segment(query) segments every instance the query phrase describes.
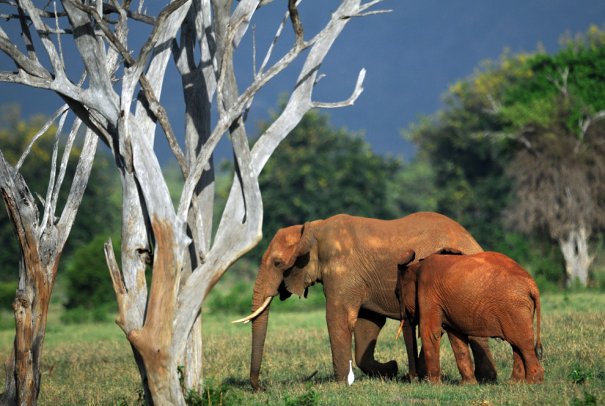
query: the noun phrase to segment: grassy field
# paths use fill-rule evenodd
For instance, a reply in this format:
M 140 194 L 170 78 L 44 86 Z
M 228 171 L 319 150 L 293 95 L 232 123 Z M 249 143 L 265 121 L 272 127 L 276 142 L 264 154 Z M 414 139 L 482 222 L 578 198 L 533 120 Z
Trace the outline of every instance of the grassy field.
M 499 383 L 494 385 L 458 386 L 459 376 L 446 338 L 442 350 L 442 368 L 445 384 L 434 387 L 425 383 L 407 383 L 402 380 L 406 362 L 402 340 L 394 341 L 397 323 L 390 320 L 379 339 L 377 354 L 380 360 L 396 359 L 400 366 L 400 379 L 389 381 L 367 378 L 356 368 L 356 382 L 350 387 L 333 382 L 330 351 L 323 310 L 301 313 L 272 312 L 261 376 L 266 392 L 252 393 L 248 383 L 250 340 L 250 327 L 230 324 L 231 316 L 204 314 L 205 377 L 208 390 L 204 397 L 211 397 L 212 404 L 305 405 L 323 404 L 354 405 L 422 404 L 509 405 L 592 405 L 605 404 L 605 295 L 597 293 L 566 294 L 543 295 L 542 339 L 545 352 L 543 362 L 546 372 L 545 384 L 541 385 L 507 384 L 512 364 L 512 354 L 508 343 L 491 340 L 499 374 Z M 53 314 L 46 338 L 43 361 L 43 382 L 39 405 L 133 405 L 139 403 L 140 392 L 138 377 L 129 346 L 118 327 L 111 323 L 75 325 L 60 325 Z M 4 359 L 10 353 L 13 331 L 0 331 L 0 354 Z M 306 379 L 316 371 L 313 379 Z

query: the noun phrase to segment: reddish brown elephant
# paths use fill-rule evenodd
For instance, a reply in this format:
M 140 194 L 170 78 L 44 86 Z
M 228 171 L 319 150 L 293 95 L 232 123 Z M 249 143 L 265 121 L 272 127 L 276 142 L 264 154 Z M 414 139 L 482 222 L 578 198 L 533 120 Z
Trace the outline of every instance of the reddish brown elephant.
M 462 379 L 462 383 L 476 383 L 468 348 L 469 336 L 500 338 L 510 343 L 512 347 L 514 360 L 511 381 L 543 382 L 544 370 L 539 362 L 542 351 L 540 336 L 540 295 L 535 281 L 519 264 L 503 254 L 492 252 L 483 252 L 472 255 L 462 255 L 458 250 L 445 249 L 413 264 L 414 251 L 403 253 L 398 275 L 398 289 L 407 322 L 406 335 L 419 323 L 428 380 L 437 384 L 441 380 L 439 359 L 442 328 L 446 330 Z M 535 346 L 533 324 L 534 312 L 537 320 Z M 412 348 L 414 355 L 417 348 Z
M 253 388 L 260 389 L 259 376 L 268 322 L 270 300 L 279 294 L 282 301 L 293 294 L 303 296 L 307 287 L 317 282 L 322 283 L 326 301 L 326 316 L 336 380 L 343 381 L 346 377 L 352 352 L 352 334 L 355 338 L 355 362 L 363 372 L 370 375 L 393 376 L 397 374 L 397 363 L 393 360 L 383 364 L 375 360 L 374 353 L 377 337 L 387 318 L 400 319 L 399 303 L 395 294 L 397 279 L 396 265 L 402 250 L 413 249 L 419 259 L 445 247 L 454 247 L 465 253 L 482 252 L 481 247 L 461 225 L 445 216 L 435 213 L 421 212 L 396 220 L 380 220 L 342 215 L 281 229 L 275 235 L 263 257 L 253 291 L 253 314 L 239 321 L 253 320 L 252 331 L 252 348 L 250 378 Z M 476 363 L 478 379 L 495 380 L 496 372 L 486 339 L 471 340 Z

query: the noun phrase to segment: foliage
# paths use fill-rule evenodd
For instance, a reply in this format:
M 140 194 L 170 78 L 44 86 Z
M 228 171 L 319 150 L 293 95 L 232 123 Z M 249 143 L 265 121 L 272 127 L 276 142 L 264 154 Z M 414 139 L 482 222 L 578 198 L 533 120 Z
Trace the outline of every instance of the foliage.
M 17 287 L 17 281 L 11 281 L 9 282 L 0 282 L 0 311 L 5 310 L 10 311 L 12 308 L 12 304 L 15 298 L 15 294 Z
M 567 41 L 563 49 L 552 55 L 540 50 L 533 54 L 503 54 L 499 61 L 486 61 L 472 76 L 451 86 L 445 98 L 445 109 L 409 129 L 406 136 L 418 145 L 420 158 L 430 161 L 433 168 L 436 190 L 436 209 L 454 218 L 467 227 L 485 248 L 492 249 L 508 245 L 511 238 L 526 247 L 539 246 L 551 239 L 567 238 L 570 231 L 584 227 L 589 238 L 592 231 L 602 231 L 605 227 L 605 126 L 605 34 L 594 26 L 586 34 Z M 548 281 L 558 285 L 563 276 L 558 263 L 559 277 L 548 272 Z M 530 236 L 528 241 L 515 237 L 512 229 Z M 539 250 L 528 255 L 540 262 Z M 520 249 L 509 246 L 510 252 Z M 554 265 L 560 260 L 552 257 Z
M 592 46 L 582 42 L 571 44 L 555 55 L 538 54 L 529 59 L 526 65 L 530 73 L 529 77 L 508 87 L 502 99 L 502 115 L 525 147 L 517 152 L 509 171 L 514 180 L 517 199 L 511 218 L 515 227 L 525 232 L 541 228 L 547 229 L 553 238 L 561 239 L 580 227 L 586 228 L 588 232 L 605 228 L 605 143 L 605 125 L 598 120 L 588 127 L 581 126 L 589 120 L 595 120 L 594 115 L 605 110 L 605 42 Z M 542 112 L 540 119 L 535 119 L 536 105 L 547 105 L 551 106 Z
M 119 224 L 120 212 L 116 197 L 119 191 L 109 168 L 113 166 L 108 155 L 101 150 L 97 153 L 87 188 L 63 255 L 68 257 L 73 250 L 91 240 L 95 234 L 112 231 Z M 0 109 L 0 142 L 2 152 L 9 163 L 13 165 L 17 162 L 27 145 L 44 124 L 47 118 L 37 116 L 25 122 L 21 117 L 19 107 L 12 105 L 2 105 Z M 33 194 L 45 195 L 48 185 L 51 162 L 51 153 L 56 129 L 51 127 L 33 146 L 27 159 L 21 168 L 21 172 Z M 0 252 L 0 280 L 8 281 L 17 279 L 20 254 L 12 224 L 4 207 L 0 211 L 0 242 L 3 248 Z M 71 164 L 67 168 L 65 179 L 71 179 L 76 166 Z M 69 189 L 69 184 L 64 184 L 59 198 L 64 200 Z M 78 153 L 78 147 L 73 147 L 71 160 L 74 160 Z M 40 211 L 43 203 L 38 201 Z
M 296 396 L 292 396 L 286 395 L 284 400 L 285 406 L 313 406 L 318 404 L 319 395 L 317 391 L 312 388 L 312 384 L 307 384 L 307 390 L 304 394 Z
M 246 271 L 256 266 L 273 235 L 280 228 L 342 213 L 368 217 L 391 218 L 402 216 L 401 210 L 414 205 L 404 206 L 405 197 L 394 181 L 402 169 L 402 164 L 399 160 L 375 154 L 361 135 L 351 133 L 344 129 L 336 129 L 331 126 L 328 115 L 312 110 L 305 115 L 298 125 L 279 146 L 259 177 L 259 183 L 263 197 L 263 241 L 242 260 L 247 263 Z M 225 187 L 221 188 L 220 175 L 217 184 L 217 194 L 219 199 L 227 195 Z M 267 124 L 260 124 L 262 129 Z
M 394 215 L 387 211 L 388 178 L 399 169 L 400 165 L 398 161 L 375 154 L 361 135 L 348 133 L 345 129 L 335 129 L 331 127 L 327 115 L 313 111 L 306 114 L 299 124 L 278 148 L 260 177 L 260 185 L 264 198 L 264 227 L 265 235 L 273 235 L 279 228 L 344 212 L 354 215 L 383 218 L 388 218 Z
M 597 401 L 597 397 L 585 391 L 584 390 L 583 397 L 584 398 L 574 398 L 570 404 L 573 406 L 595 406 L 598 404 Z
M 184 367 L 178 367 L 179 381 L 182 389 L 185 393 L 185 403 L 189 406 L 219 406 L 231 404 L 240 404 L 241 400 L 238 395 L 233 393 L 228 385 L 223 384 L 217 385 L 210 381 L 206 381 L 203 389 L 201 393 L 195 390 L 187 390 L 184 386 Z
M 436 211 L 438 203 L 436 193 L 436 179 L 435 172 L 429 161 L 418 156 L 416 156 L 409 162 L 404 163 L 400 170 L 387 177 L 388 182 L 387 189 L 387 201 L 386 210 L 394 217 L 401 217 L 410 213 L 421 211 Z
M 447 383 L 437 386 L 416 382 L 402 383 L 406 361 L 403 342 L 393 340 L 398 326 L 395 321 L 388 321 L 377 343 L 377 351 L 380 361 L 396 359 L 400 368 L 398 378 L 390 381 L 367 377 L 355 367 L 356 381 L 351 387 L 332 381 L 332 364 L 324 311 L 309 311 L 302 313 L 272 313 L 268 333 L 261 379 L 267 390 L 260 393 L 252 392 L 248 383 L 250 340 L 250 328 L 229 324 L 224 314 L 204 314 L 205 375 L 206 387 L 213 393 L 223 393 L 224 404 L 247 404 L 284 405 L 286 399 L 303 399 L 312 391 L 316 393 L 315 404 L 495 404 L 573 404 L 594 397 L 597 405 L 605 403 L 605 380 L 600 374 L 605 364 L 605 346 L 594 344 L 602 342 L 605 296 L 601 293 L 542 294 L 542 339 L 546 356 L 543 361 L 546 373 L 545 383 L 541 385 L 507 384 L 513 362 L 509 344 L 495 340 L 490 340 L 498 370 L 499 382 L 494 385 L 460 386 L 457 368 L 448 341 L 444 338 L 441 359 Z M 140 380 L 128 342 L 123 339 L 123 332 L 112 322 L 88 323 L 80 325 L 63 325 L 54 320 L 49 325 L 45 346 L 45 361 L 42 370 L 46 384 L 42 386 L 39 404 L 101 405 L 118 404 L 140 404 Z M 14 331 L 0 331 L 0 354 L 8 354 L 12 347 Z M 575 384 L 568 374 L 579 367 L 587 377 L 582 384 Z M 311 381 L 304 381 L 315 370 L 319 371 Z M 59 317 L 56 311 L 50 311 L 48 317 Z M 212 404 L 219 404 L 215 396 Z
M 235 277 L 236 281 L 231 283 L 234 277 L 228 273 L 223 279 L 209 295 L 204 304 L 204 309 L 209 312 L 213 313 L 230 314 L 245 314 L 249 313 L 251 309 L 252 297 L 251 282 L 242 281 Z M 271 312 L 304 312 L 313 309 L 321 309 L 325 308 L 325 296 L 321 290 L 321 286 L 310 287 L 307 298 L 301 299 L 302 304 L 297 301 L 295 297 L 284 301 L 274 300 L 271 307 Z
M 65 307 L 71 310 L 79 308 L 87 309 L 89 311 L 103 305 L 113 304 L 115 308 L 115 295 L 107 268 L 103 247 L 104 243 L 108 237 L 105 235 L 98 235 L 87 244 L 77 249 L 68 261 L 63 277 L 66 283 L 65 290 L 66 299 Z M 114 243 L 120 239 L 113 238 L 114 248 L 119 247 L 119 243 Z M 116 256 L 119 262 L 120 255 L 117 251 Z
M 518 233 L 507 231 L 503 231 L 498 234 L 499 238 L 489 249 L 496 251 L 505 253 L 518 262 L 533 276 L 541 292 L 552 292 L 557 291 L 564 287 L 565 283 L 564 275 L 561 271 L 563 260 L 560 250 L 548 240 L 535 235 L 525 236 Z
M 497 244 L 503 228 L 501 220 L 501 212 L 510 195 L 510 185 L 505 176 L 505 163 L 510 154 L 507 150 L 508 140 L 489 137 L 482 132 L 487 125 L 498 125 L 490 114 L 485 113 L 485 106 L 477 103 L 474 95 L 470 91 L 468 82 L 455 87 L 457 91 L 446 99 L 446 109 L 437 113 L 433 118 L 426 118 L 406 132 L 405 136 L 416 143 L 418 147 L 418 158 L 429 162 L 434 172 L 434 188 L 435 209 L 455 219 L 468 228 L 484 247 L 489 248 Z

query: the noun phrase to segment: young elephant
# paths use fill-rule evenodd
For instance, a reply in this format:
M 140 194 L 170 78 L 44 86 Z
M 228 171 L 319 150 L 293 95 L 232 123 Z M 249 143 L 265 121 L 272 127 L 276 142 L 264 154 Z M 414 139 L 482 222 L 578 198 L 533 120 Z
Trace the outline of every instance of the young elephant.
M 410 339 L 409 334 L 414 335 L 414 326 L 419 324 L 428 378 L 431 382 L 440 383 L 440 370 L 439 353 L 442 328 L 447 331 L 463 383 L 476 383 L 473 373 L 472 363 L 468 349 L 468 336 L 500 338 L 511 343 L 514 361 L 511 381 L 543 382 L 544 370 L 538 361 L 543 350 L 540 340 L 540 300 L 538 288 L 530 275 L 517 263 L 501 253 L 486 252 L 470 255 L 461 255 L 456 250 L 445 249 L 411 265 L 413 253 L 407 252 L 401 257 L 403 261 L 399 266 L 398 287 L 402 313 L 408 323 L 406 330 L 406 345 L 409 357 L 416 355 L 415 340 Z M 533 315 L 535 311 L 537 317 L 536 342 L 534 347 Z

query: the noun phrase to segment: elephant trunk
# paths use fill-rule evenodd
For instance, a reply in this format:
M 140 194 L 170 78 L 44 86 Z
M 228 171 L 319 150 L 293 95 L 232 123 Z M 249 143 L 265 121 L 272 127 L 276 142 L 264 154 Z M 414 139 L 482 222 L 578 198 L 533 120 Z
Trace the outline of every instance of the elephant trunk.
M 266 299 L 270 299 L 277 294 L 277 288 L 272 290 L 276 293 L 267 295 L 267 288 L 258 279 L 255 284 L 253 298 L 253 312 L 265 305 L 265 309 L 252 320 L 252 344 L 250 370 L 250 381 L 254 390 L 261 390 L 259 377 L 269 317 L 270 304 Z

